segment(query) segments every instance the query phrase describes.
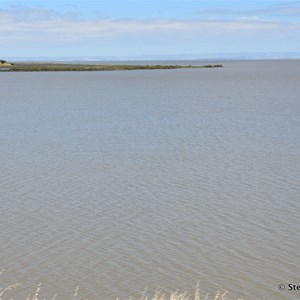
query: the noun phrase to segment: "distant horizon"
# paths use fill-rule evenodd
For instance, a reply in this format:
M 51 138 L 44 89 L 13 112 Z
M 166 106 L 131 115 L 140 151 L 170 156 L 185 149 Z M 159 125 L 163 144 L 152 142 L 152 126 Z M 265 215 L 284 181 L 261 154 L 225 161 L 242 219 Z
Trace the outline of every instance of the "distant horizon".
M 300 52 L 280 53 L 275 52 L 271 53 L 231 53 L 209 54 L 203 54 L 199 55 L 195 54 L 163 55 L 147 55 L 125 56 L 43 56 L 21 57 L 0 57 L 8 61 L 14 61 L 18 62 L 27 61 L 32 61 L 36 62 L 41 61 L 81 61 L 85 62 L 102 61 L 175 61 L 192 61 L 221 60 L 263 60 L 300 59 Z

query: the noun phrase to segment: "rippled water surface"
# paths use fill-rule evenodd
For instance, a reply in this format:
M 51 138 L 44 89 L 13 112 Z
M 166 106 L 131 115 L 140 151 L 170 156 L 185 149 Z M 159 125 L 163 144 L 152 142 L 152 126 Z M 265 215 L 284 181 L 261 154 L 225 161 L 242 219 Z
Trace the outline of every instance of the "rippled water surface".
M 300 283 L 300 195 L 299 191 L 300 181 L 300 61 L 264 61 L 258 62 L 225 62 L 222 69 L 198 69 L 104 72 L 0 73 L 0 188 L 1 208 L 0 263 L 2 288 L 19 281 L 21 286 L 6 294 L 7 299 L 24 299 L 42 281 L 41 297 L 49 298 L 57 293 L 59 299 L 70 299 L 79 285 L 79 296 L 91 299 L 112 299 L 139 295 L 147 285 L 149 291 L 159 287 L 164 291 L 180 289 L 192 291 L 198 282 L 203 293 L 229 289 L 232 298 L 243 297 L 247 299 L 300 299 L 300 291 L 278 291 L 278 284 Z

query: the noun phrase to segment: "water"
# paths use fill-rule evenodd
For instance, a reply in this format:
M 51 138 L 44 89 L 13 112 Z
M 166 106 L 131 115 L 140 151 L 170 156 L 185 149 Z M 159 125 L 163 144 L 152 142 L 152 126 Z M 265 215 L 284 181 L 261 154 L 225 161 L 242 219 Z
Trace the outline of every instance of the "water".
M 57 292 L 59 299 L 70 299 L 79 285 L 79 296 L 91 299 L 114 299 L 120 297 L 138 296 L 147 285 L 149 291 L 159 287 L 166 292 L 177 289 L 193 291 L 198 281 L 202 293 L 229 290 L 231 298 L 260 299 L 299 299 L 300 291 L 278 291 L 278 284 L 300 284 L 300 218 L 299 187 L 300 117 L 300 61 L 259 61 L 255 62 L 225 62 L 223 69 L 194 69 L 104 72 L 0 73 L 0 167 L 1 225 L 0 250 L 1 288 L 18 281 L 22 285 L 5 294 L 8 299 L 25 299 L 28 293 L 33 293 L 39 282 L 43 283 L 40 296 L 49 299 Z

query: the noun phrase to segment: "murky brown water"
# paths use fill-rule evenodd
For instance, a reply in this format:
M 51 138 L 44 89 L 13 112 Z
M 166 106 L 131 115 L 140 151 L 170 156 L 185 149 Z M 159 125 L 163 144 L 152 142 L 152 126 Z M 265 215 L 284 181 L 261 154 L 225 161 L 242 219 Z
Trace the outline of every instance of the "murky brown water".
M 21 286 L 6 294 L 7 299 L 24 299 L 42 281 L 41 299 L 58 294 L 57 299 L 71 299 L 75 289 L 79 285 L 79 297 L 93 299 L 110 299 L 140 295 L 146 285 L 150 291 L 158 287 L 165 291 L 180 289 L 192 291 L 198 282 L 202 291 L 214 293 L 218 289 L 229 290 L 232 298 L 243 297 L 250 300 L 265 299 L 300 299 L 300 291 L 278 291 L 278 284 L 300 284 L 300 192 L 300 152 L 300 61 L 273 61 L 267 62 L 226 62 L 223 69 L 162 70 L 149 71 L 44 73 L 0 73 L 0 195 L 1 199 L 0 278 L 2 288 L 19 281 Z

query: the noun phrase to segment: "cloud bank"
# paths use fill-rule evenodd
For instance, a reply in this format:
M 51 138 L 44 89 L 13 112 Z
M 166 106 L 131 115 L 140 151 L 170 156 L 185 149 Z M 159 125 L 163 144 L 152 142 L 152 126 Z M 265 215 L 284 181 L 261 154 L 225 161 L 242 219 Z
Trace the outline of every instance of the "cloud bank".
M 232 21 L 210 20 L 133 20 L 123 19 L 119 20 L 115 19 L 96 19 L 88 20 L 82 19 L 73 14 L 60 14 L 52 10 L 38 9 L 16 9 L 14 10 L 0 10 L 0 30 L 1 38 L 5 40 L 6 38 L 10 39 L 17 35 L 18 39 L 21 34 L 25 38 L 32 38 L 45 35 L 54 39 L 62 38 L 85 39 L 90 37 L 116 36 L 119 34 L 137 32 L 164 32 L 177 33 L 200 32 L 223 33 L 238 32 L 249 33 L 274 30 L 288 31 L 300 29 L 300 23 L 283 23 L 267 21 L 256 18 L 240 18 Z
M 84 42 L 95 46 L 106 43 L 116 46 L 119 39 L 123 41 L 127 38 L 134 44 L 141 45 L 141 37 L 145 45 L 149 44 L 149 50 L 154 49 L 153 44 L 168 40 L 172 46 L 178 44 L 178 49 L 182 49 L 182 42 L 189 43 L 190 48 L 195 48 L 194 53 L 202 42 L 210 43 L 214 48 L 218 39 L 222 42 L 225 50 L 234 52 L 234 48 L 230 47 L 230 43 L 239 46 L 239 39 L 241 46 L 247 38 L 259 43 L 266 38 L 273 42 L 281 37 L 293 39 L 299 45 L 300 22 L 282 22 L 265 20 L 258 17 L 239 17 L 229 20 L 209 20 L 205 19 L 183 20 L 163 20 L 155 19 L 147 20 L 100 18 L 84 18 L 76 13 L 62 13 L 52 10 L 37 8 L 14 7 L 9 9 L 0 9 L 0 42 L 7 50 L 11 47 L 26 47 L 26 43 L 35 49 L 44 48 L 39 44 L 46 43 L 55 43 L 61 46 L 74 43 Z M 206 52 L 210 48 L 206 46 Z M 131 47 L 127 45 L 128 51 Z

